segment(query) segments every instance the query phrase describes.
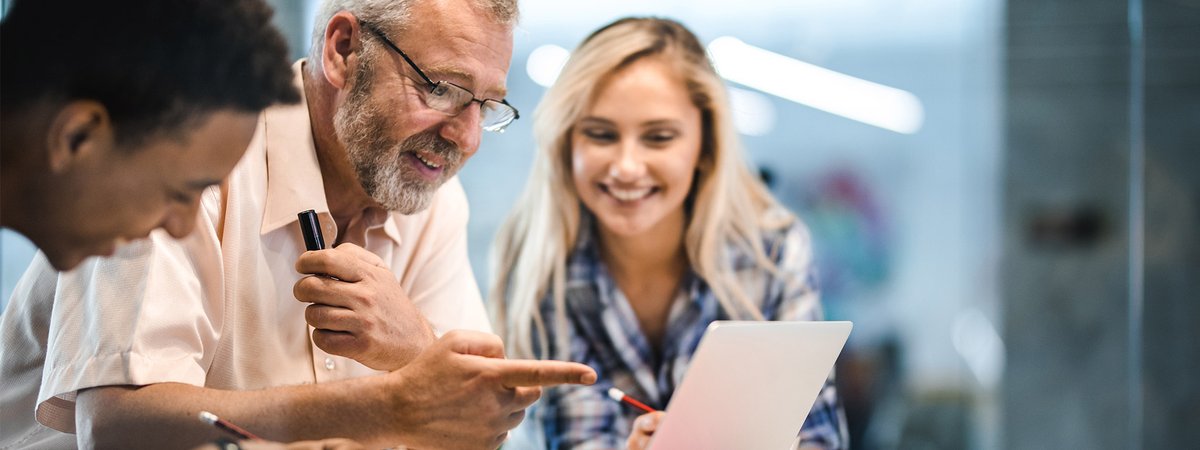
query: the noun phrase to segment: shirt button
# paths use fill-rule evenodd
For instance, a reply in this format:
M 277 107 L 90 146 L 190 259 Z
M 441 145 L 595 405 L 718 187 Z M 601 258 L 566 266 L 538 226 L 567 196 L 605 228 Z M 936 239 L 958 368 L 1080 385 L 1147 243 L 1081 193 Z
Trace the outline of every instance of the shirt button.
M 332 358 L 326 357 L 324 361 L 324 365 L 327 370 L 334 370 L 335 366 L 335 362 Z

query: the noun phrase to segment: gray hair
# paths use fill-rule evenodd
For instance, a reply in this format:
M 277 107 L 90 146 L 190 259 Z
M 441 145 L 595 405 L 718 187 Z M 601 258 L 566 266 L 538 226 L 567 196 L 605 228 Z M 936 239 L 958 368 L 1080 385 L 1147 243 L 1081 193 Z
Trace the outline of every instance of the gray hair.
M 360 20 L 391 30 L 404 31 L 410 22 L 412 7 L 417 0 L 323 0 L 313 25 L 312 38 L 309 56 L 310 61 L 318 61 L 324 42 L 324 32 L 332 16 L 341 11 L 350 11 Z M 516 24 L 519 14 L 517 0 L 470 0 L 474 5 L 489 16 L 495 23 L 511 27 Z

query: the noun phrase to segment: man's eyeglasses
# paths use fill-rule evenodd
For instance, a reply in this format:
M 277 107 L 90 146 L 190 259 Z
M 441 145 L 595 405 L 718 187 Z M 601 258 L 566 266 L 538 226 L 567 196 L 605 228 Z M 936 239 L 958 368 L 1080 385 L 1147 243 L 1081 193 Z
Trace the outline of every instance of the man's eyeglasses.
M 479 103 L 481 112 L 481 126 L 485 131 L 503 132 L 506 127 L 519 117 L 518 111 L 505 100 L 481 99 L 476 98 L 472 92 L 460 86 L 444 81 L 433 81 L 414 63 L 412 59 L 386 37 L 381 31 L 370 24 L 363 22 L 359 22 L 362 26 L 382 40 L 385 44 L 402 57 L 423 80 L 428 86 L 428 90 L 421 90 L 423 100 L 427 106 L 433 109 L 452 116 L 458 115 L 473 102 Z

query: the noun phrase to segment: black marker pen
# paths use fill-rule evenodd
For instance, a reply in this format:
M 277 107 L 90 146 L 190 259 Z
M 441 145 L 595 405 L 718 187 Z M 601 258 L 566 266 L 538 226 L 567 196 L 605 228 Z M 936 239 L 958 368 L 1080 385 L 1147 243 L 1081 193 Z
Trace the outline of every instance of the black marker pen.
M 325 248 L 323 237 L 320 226 L 320 221 L 315 211 L 311 209 L 298 213 L 299 223 L 307 251 L 321 250 Z

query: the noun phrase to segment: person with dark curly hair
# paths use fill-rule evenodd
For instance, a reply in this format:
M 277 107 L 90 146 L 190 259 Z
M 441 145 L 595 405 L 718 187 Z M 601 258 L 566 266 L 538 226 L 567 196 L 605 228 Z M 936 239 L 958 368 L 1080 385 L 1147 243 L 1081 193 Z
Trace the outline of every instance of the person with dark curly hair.
M 223 180 L 245 152 L 260 112 L 272 104 L 299 102 L 299 93 L 292 84 L 284 38 L 270 23 L 272 9 L 261 0 L 128 0 L 117 2 L 23 0 L 15 1 L 0 27 L 0 125 L 2 160 L 0 224 L 29 237 L 56 270 L 72 269 L 88 256 L 112 254 L 124 242 L 141 239 L 160 227 L 178 239 L 194 228 L 202 190 Z
M 467 254 L 468 203 L 456 174 L 480 148 L 483 132 L 502 132 L 519 114 L 505 99 L 517 12 L 516 0 L 324 0 L 314 23 L 309 57 L 295 62 L 288 80 L 301 91 L 299 104 L 270 106 L 253 120 L 216 124 L 214 137 L 249 139 L 244 155 L 223 182 L 201 193 L 196 231 L 183 240 L 159 232 L 118 249 L 112 257 L 92 258 L 67 274 L 53 270 L 44 258 L 36 257 L 16 288 L 0 324 L 0 420 L 4 425 L 0 447 L 189 448 L 218 438 L 217 430 L 196 418 L 206 410 L 265 439 L 285 442 L 346 437 L 369 447 L 496 449 L 547 385 L 594 382 L 595 371 L 577 362 L 507 360 L 501 339 L 492 333 Z M 297 213 L 312 209 L 330 246 L 310 249 L 301 234 Z M 221 65 L 220 75 L 247 68 L 236 62 Z M 161 25 L 149 23 L 134 27 L 142 34 Z M 166 174 L 189 168 L 152 168 Z M 194 77 L 186 70 L 171 77 Z M 104 4 L 123 11 L 120 2 Z

